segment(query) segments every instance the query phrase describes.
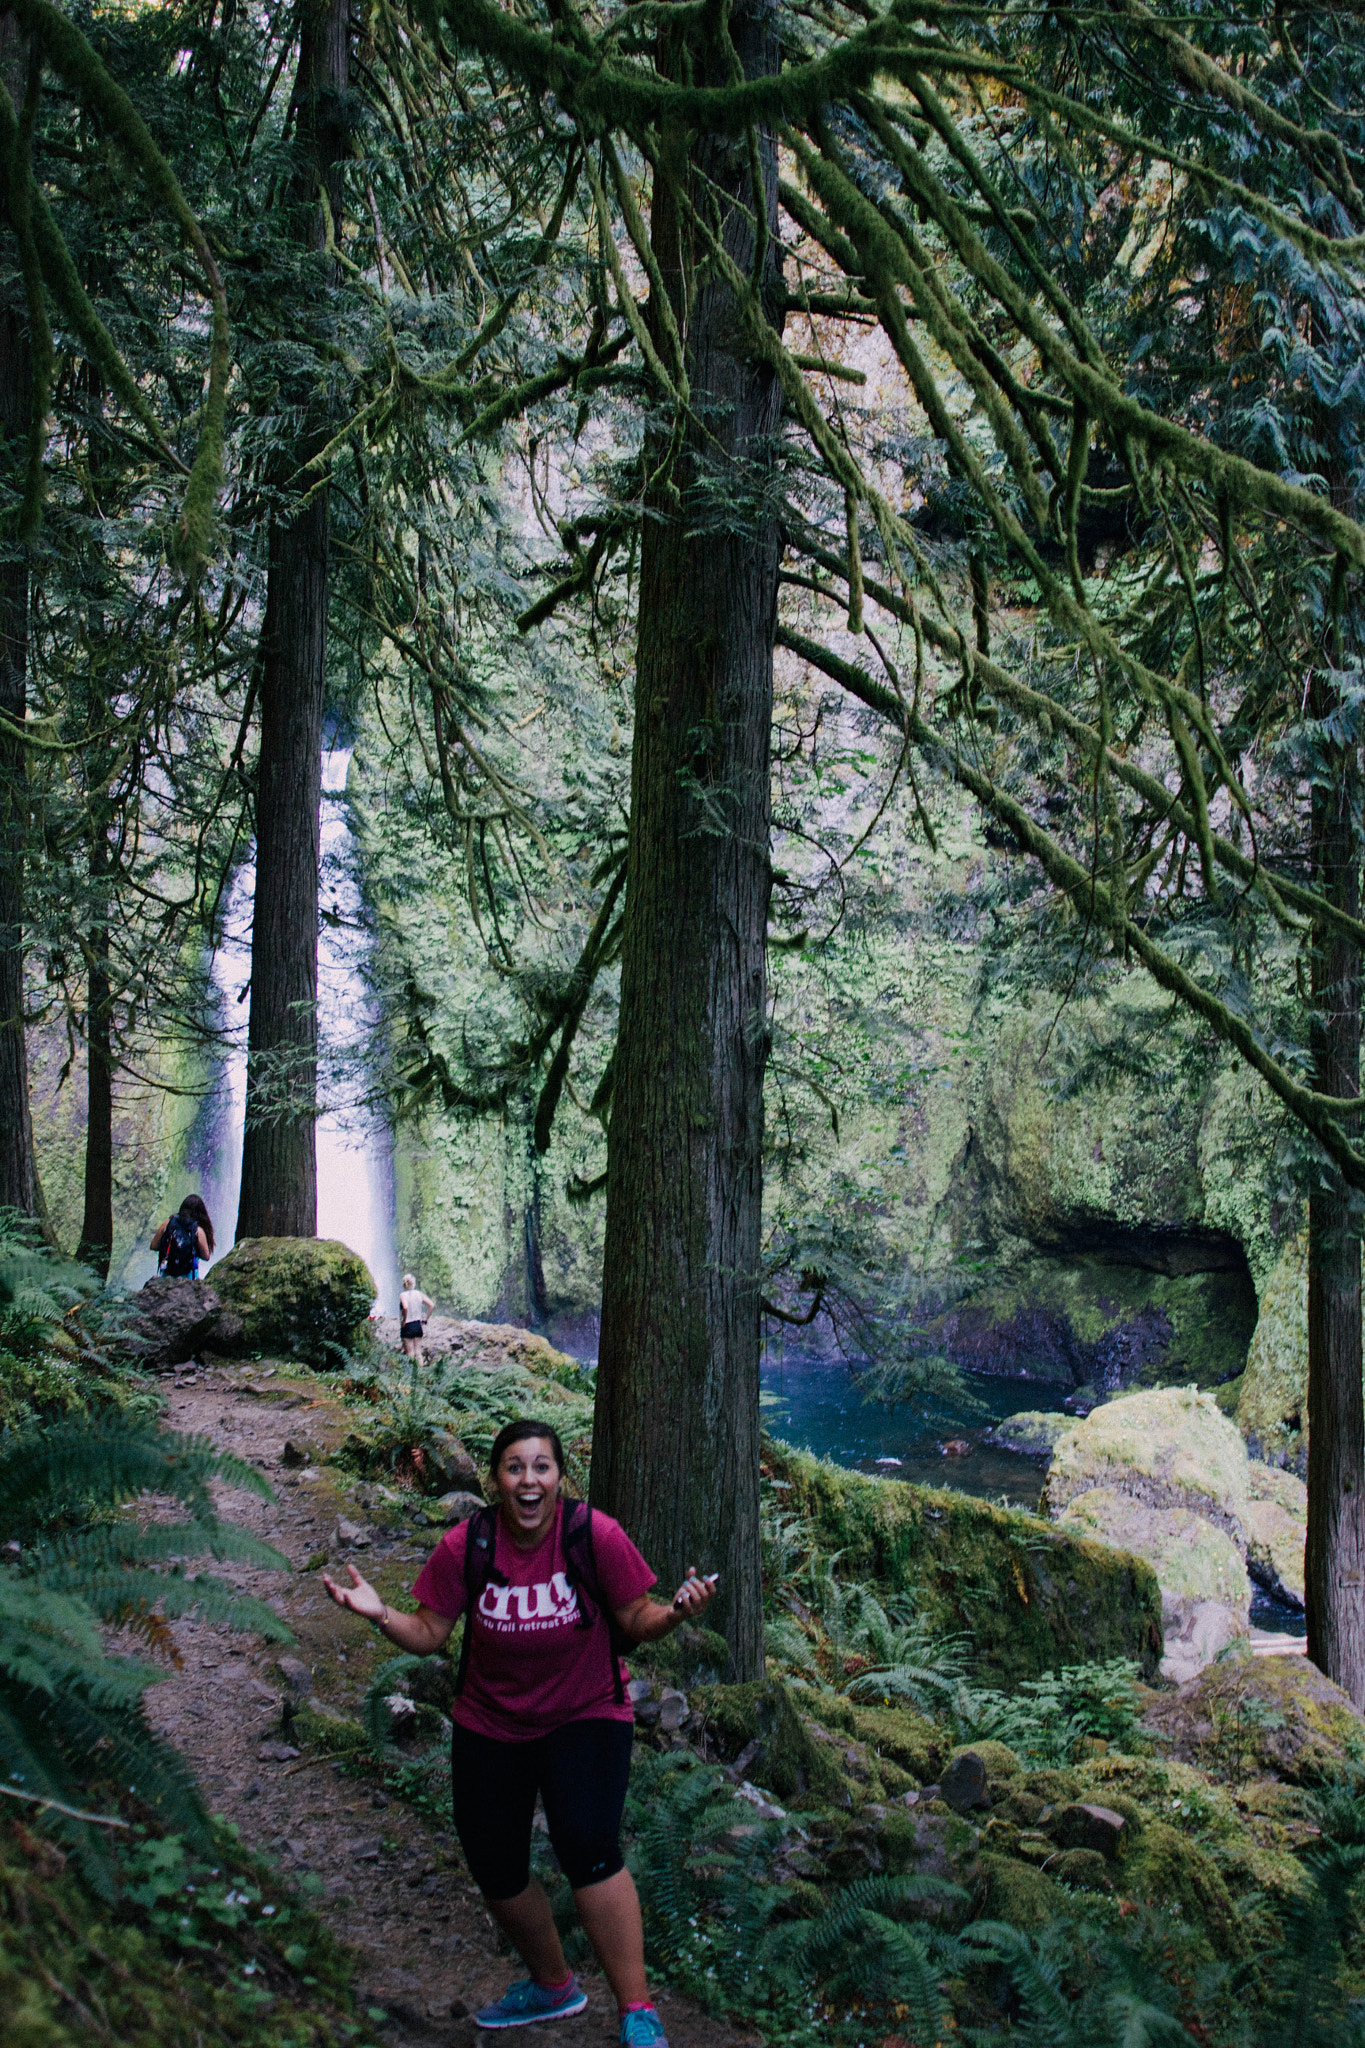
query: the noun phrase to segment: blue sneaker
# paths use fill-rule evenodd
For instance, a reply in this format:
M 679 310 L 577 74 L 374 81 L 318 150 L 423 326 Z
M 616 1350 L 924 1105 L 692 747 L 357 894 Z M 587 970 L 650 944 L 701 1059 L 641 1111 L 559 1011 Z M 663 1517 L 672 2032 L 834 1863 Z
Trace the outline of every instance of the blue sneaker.
M 631 2010 L 622 2016 L 620 2030 L 620 2048 L 669 2048 L 659 2015 L 652 2006 Z
M 567 1985 L 557 1990 L 548 1989 L 530 1979 L 513 1983 L 500 1999 L 478 2011 L 475 2016 L 476 2026 L 491 2030 L 538 2024 L 575 2015 L 583 2011 L 588 2002 L 576 1976 L 571 1976 Z M 662 2040 L 662 2035 L 657 2035 L 646 2039 Z

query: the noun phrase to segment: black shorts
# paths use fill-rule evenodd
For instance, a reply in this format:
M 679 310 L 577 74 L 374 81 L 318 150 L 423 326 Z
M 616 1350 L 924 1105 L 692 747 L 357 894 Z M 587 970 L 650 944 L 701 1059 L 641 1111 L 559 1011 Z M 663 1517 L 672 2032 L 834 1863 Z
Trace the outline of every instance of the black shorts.
M 424 1332 L 424 1325 L 419 1322 L 405 1322 L 401 1325 L 400 1332 L 401 1339 L 422 1339 Z
M 587 1719 L 566 1724 L 530 1741 L 501 1741 L 455 1726 L 452 1747 L 453 1820 L 473 1879 L 487 1898 L 500 1901 L 518 1896 L 530 1882 L 530 1839 L 537 1792 L 542 1796 L 551 1844 L 572 1889 L 578 1890 L 607 1880 L 624 1867 L 619 1838 L 630 1764 L 633 1724 L 609 1719 Z

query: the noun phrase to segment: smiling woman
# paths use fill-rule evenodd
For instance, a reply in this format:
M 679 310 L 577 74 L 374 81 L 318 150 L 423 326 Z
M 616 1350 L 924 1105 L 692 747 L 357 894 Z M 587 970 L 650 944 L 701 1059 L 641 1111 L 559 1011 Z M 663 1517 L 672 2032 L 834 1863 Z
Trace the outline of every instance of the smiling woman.
M 668 1607 L 649 1597 L 656 1577 L 618 1522 L 563 1494 L 564 1453 L 550 1424 L 525 1417 L 505 1426 L 492 1445 L 489 1468 L 498 1501 L 447 1533 L 415 1581 L 416 1615 L 392 1611 L 352 1566 L 350 1587 L 322 1580 L 333 1600 L 372 1621 L 400 1648 L 421 1655 L 441 1648 L 461 1614 L 466 1617 L 453 1719 L 452 1785 L 455 1823 L 472 1876 L 531 1974 L 475 2016 L 481 2028 L 500 2029 L 567 2017 L 583 2010 L 587 1999 L 567 1965 L 543 1887 L 530 1877 L 529 1848 L 536 1797 L 542 1797 L 551 1841 L 574 1893 L 579 1914 L 618 2001 L 621 2048 L 668 2048 L 646 1987 L 639 1899 L 618 1842 L 634 1733 L 621 1650 L 626 1643 L 656 1640 L 705 1609 L 716 1587 L 692 1568 Z

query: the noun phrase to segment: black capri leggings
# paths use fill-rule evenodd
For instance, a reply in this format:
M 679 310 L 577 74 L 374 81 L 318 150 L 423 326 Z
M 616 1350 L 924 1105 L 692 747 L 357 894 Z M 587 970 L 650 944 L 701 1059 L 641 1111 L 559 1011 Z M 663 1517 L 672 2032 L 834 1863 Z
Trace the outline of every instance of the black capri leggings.
M 523 1741 L 502 1741 L 454 1726 L 452 1746 L 453 1819 L 470 1872 L 483 1894 L 494 1901 L 514 1898 L 530 1881 L 530 1839 L 537 1791 L 542 1797 L 552 1846 L 571 1887 L 577 1890 L 605 1881 L 624 1867 L 619 1838 L 631 1757 L 633 1723 L 607 1719 L 587 1719 L 566 1724 L 541 1737 Z

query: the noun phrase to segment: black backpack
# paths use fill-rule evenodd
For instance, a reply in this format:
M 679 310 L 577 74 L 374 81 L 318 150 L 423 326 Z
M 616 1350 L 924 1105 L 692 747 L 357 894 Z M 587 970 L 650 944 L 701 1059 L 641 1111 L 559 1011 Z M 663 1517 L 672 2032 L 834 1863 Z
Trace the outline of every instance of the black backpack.
M 596 1568 L 591 1507 L 583 1501 L 566 1501 L 562 1536 L 566 1579 L 578 1596 L 577 1627 L 590 1629 L 601 1612 L 607 1621 L 615 1703 L 624 1704 L 625 1695 L 620 1673 L 620 1659 L 630 1647 L 601 1591 Z M 473 1640 L 472 1614 L 488 1583 L 506 1584 L 505 1575 L 494 1564 L 496 1531 L 500 1511 L 496 1504 L 481 1509 L 468 1519 L 464 1570 L 466 1599 L 464 1628 L 456 1678 L 456 1693 L 463 1692 Z
M 188 1277 L 192 1272 L 197 1252 L 198 1226 L 194 1220 L 177 1214 L 169 1219 L 161 1245 L 160 1271 L 168 1277 Z

